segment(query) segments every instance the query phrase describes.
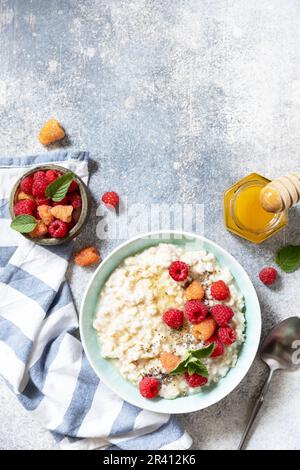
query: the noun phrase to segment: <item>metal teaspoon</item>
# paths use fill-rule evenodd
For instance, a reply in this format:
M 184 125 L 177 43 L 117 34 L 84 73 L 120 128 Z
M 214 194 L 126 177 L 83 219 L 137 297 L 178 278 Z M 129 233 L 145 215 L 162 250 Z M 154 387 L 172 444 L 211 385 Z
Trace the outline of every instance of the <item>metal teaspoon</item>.
M 284 370 L 295 367 L 300 364 L 300 317 L 290 317 L 280 323 L 272 329 L 265 339 L 261 347 L 261 359 L 269 366 L 269 373 L 261 392 L 254 406 L 247 425 L 242 436 L 238 449 L 244 450 L 247 438 L 257 415 L 264 401 L 274 372 L 279 369 Z

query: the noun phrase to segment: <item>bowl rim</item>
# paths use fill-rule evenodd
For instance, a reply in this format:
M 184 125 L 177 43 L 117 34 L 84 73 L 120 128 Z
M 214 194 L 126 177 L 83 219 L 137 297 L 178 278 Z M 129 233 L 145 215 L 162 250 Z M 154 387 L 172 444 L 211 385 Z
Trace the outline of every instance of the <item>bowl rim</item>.
M 90 210 L 90 203 L 88 189 L 84 181 L 73 171 L 74 177 L 78 184 L 82 201 L 82 207 L 79 219 L 74 227 L 69 232 L 67 236 L 63 238 L 32 238 L 25 233 L 21 233 L 19 234 L 36 244 L 46 246 L 56 246 L 68 242 L 78 236 L 86 224 L 87 222 Z M 67 168 L 60 165 L 48 163 L 49 164 L 35 166 L 31 168 L 19 177 L 11 189 L 9 201 L 9 208 L 12 221 L 15 217 L 13 209 L 18 188 L 22 179 L 33 174 L 38 171 L 42 171 L 54 169 L 64 173 L 72 171 Z
M 262 324 L 260 303 L 256 291 L 248 274 L 239 262 L 230 253 L 215 242 L 201 235 L 195 233 L 178 230 L 157 230 L 159 231 L 147 232 L 132 237 L 120 244 L 109 253 L 102 261 L 93 274 L 85 290 L 80 307 L 79 318 L 79 324 L 80 336 L 84 351 L 91 366 L 96 374 L 100 379 L 108 388 L 125 401 L 135 406 L 158 413 L 183 414 L 202 410 L 217 403 L 228 395 L 237 388 L 248 372 L 256 356 L 260 342 Z M 96 360 L 90 352 L 87 344 L 85 338 L 83 323 L 85 314 L 84 310 L 89 291 L 99 271 L 103 269 L 104 264 L 107 264 L 114 256 L 121 249 L 140 239 L 165 235 L 163 234 L 178 235 L 184 238 L 190 238 L 199 240 L 212 246 L 238 266 L 243 272 L 252 291 L 252 297 L 256 305 L 258 314 L 256 320 L 257 320 L 256 329 L 257 333 L 254 341 L 251 342 L 251 352 L 248 356 L 244 368 L 240 373 L 237 379 L 232 382 L 225 392 L 220 393 L 216 400 L 207 400 L 208 404 L 203 405 L 198 402 L 197 405 L 190 404 L 187 406 L 182 405 L 181 409 L 177 409 L 171 405 L 178 399 L 184 399 L 192 396 L 196 397 L 199 394 L 191 395 L 184 397 L 177 397 L 173 399 L 165 399 L 160 396 L 160 401 L 166 404 L 165 410 L 157 409 L 155 401 L 144 399 L 142 403 L 137 403 L 135 399 L 113 386 L 110 381 L 100 373 L 96 365 Z M 121 379 L 125 382 L 127 381 L 120 374 Z M 173 244 L 171 238 L 169 243 Z M 136 254 L 141 251 L 137 250 Z M 168 401 L 169 407 L 166 406 Z M 225 377 L 219 380 L 225 379 L 226 373 Z

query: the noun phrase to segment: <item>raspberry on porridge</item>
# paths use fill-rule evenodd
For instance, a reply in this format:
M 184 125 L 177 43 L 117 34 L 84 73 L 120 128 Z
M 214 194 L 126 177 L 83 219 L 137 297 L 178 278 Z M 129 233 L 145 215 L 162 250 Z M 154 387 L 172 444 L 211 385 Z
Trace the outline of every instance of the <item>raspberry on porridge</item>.
M 123 377 L 141 390 L 141 384 L 150 383 L 156 384 L 155 393 L 145 393 L 146 398 L 152 398 L 157 395 L 169 399 L 194 393 L 201 393 L 202 389 L 220 380 L 236 363 L 241 345 L 244 340 L 245 317 L 243 312 L 244 301 L 229 270 L 219 265 L 214 255 L 205 251 L 190 251 L 172 244 L 163 243 L 157 246 L 153 246 L 134 256 L 128 257 L 111 275 L 101 291 L 94 326 L 98 333 L 102 356 L 113 361 Z M 212 294 L 211 285 L 222 280 L 222 289 L 230 294 L 223 300 L 216 300 Z M 176 266 L 184 269 L 181 281 L 174 274 L 174 262 Z M 212 308 L 218 304 L 217 310 Z

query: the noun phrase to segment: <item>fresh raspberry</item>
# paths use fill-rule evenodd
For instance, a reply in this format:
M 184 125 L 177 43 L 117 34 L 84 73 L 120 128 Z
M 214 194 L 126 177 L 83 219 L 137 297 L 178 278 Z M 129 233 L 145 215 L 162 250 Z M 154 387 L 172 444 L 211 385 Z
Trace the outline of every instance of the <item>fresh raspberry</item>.
M 181 361 L 181 358 L 178 356 L 170 352 L 162 352 L 159 357 L 160 360 L 162 364 L 164 370 L 168 373 L 169 373 L 175 369 Z
M 20 183 L 20 190 L 29 195 L 33 195 L 32 194 L 33 176 L 30 175 L 22 179 Z
M 259 276 L 260 280 L 266 285 L 271 285 L 276 281 L 277 277 L 277 271 L 275 268 L 271 267 L 265 267 L 260 271 Z
M 61 238 L 65 237 L 68 231 L 68 224 L 59 220 L 55 220 L 49 225 L 48 230 L 50 234 L 53 238 Z
M 204 298 L 205 294 L 205 293 L 204 289 L 199 281 L 195 280 L 193 280 L 190 285 L 189 285 L 185 291 L 185 295 L 187 300 L 200 300 L 200 301 Z
M 198 324 L 202 321 L 204 320 L 208 313 L 208 308 L 205 304 L 198 300 L 190 300 L 185 303 L 184 310 L 187 317 L 190 322 L 194 324 Z
M 179 261 L 175 261 L 173 262 L 172 262 L 169 268 L 169 275 L 176 281 L 183 281 L 188 277 L 189 271 L 189 267 L 186 263 Z
M 30 199 L 25 199 L 27 200 L 22 200 L 16 203 L 14 207 L 14 212 L 16 216 L 21 215 L 33 215 L 35 211 L 36 207 L 36 205 L 35 201 Z
M 48 226 L 54 221 L 54 217 L 51 212 L 51 206 L 45 205 L 40 205 L 42 206 L 38 206 L 37 211 L 40 216 L 40 217 L 45 224 L 46 225 Z
M 236 340 L 236 333 L 232 328 L 228 327 L 220 327 L 217 332 L 218 339 L 225 345 L 229 345 L 233 344 Z
M 101 257 L 99 251 L 96 247 L 90 246 L 87 247 L 82 249 L 78 252 L 75 255 L 75 263 L 81 266 L 88 266 L 97 263 L 101 260 Z
M 205 343 L 208 345 L 212 343 L 216 343 L 215 344 L 213 351 L 210 356 L 212 358 L 214 358 L 223 355 L 224 351 L 224 346 L 221 341 L 220 341 L 216 335 L 214 335 Z
M 45 191 L 49 183 L 48 182 L 44 173 L 44 175 L 34 179 L 33 185 L 32 188 L 32 193 L 34 197 L 41 196 L 41 197 L 45 197 Z
M 38 136 L 39 140 L 43 145 L 47 146 L 55 142 L 62 140 L 65 136 L 65 132 L 61 125 L 55 118 L 52 118 L 46 122 L 40 131 Z
M 51 206 L 51 199 L 41 196 L 37 196 L 35 199 L 36 205 L 38 206 L 43 205 L 47 205 Z
M 33 215 L 34 216 L 36 220 L 41 220 L 41 218 L 40 214 L 39 214 L 37 209 L 35 209 Z
M 151 399 L 156 397 L 158 395 L 160 387 L 160 383 L 157 378 L 151 377 L 145 377 L 140 381 L 139 386 L 139 388 L 141 395 L 145 398 Z
M 203 321 L 198 324 L 194 325 L 192 328 L 192 333 L 196 340 L 201 341 L 205 341 L 211 337 L 214 333 L 217 325 L 215 321 L 212 317 L 208 316 Z
M 222 327 L 227 326 L 229 322 L 232 318 L 234 314 L 234 313 L 230 307 L 221 304 L 217 304 L 211 307 L 211 314 L 212 316 L 215 320 L 218 325 Z
M 36 171 L 33 175 L 33 179 L 35 180 L 40 179 L 45 179 L 45 171 L 39 170 L 40 171 Z
M 33 238 L 44 238 L 46 235 L 48 231 L 47 227 L 44 223 L 43 221 L 39 220 L 34 230 L 29 233 L 29 236 Z
M 216 300 L 222 301 L 228 299 L 230 296 L 230 292 L 229 288 L 225 283 L 224 281 L 220 280 L 215 282 L 211 285 L 211 293 L 212 297 Z
M 74 180 L 73 179 L 69 187 L 68 192 L 69 193 L 73 192 L 77 190 L 78 190 L 78 185 L 76 181 Z
M 73 207 L 70 205 L 58 205 L 53 207 L 52 207 L 50 211 L 51 215 L 60 220 L 66 223 L 67 223 L 71 222 L 72 218 Z
M 58 205 L 69 205 L 69 201 L 68 196 L 65 196 L 61 201 L 55 202 L 53 200 L 52 206 L 53 204 L 53 208 L 54 207 Z
M 183 311 L 175 309 L 170 309 L 164 313 L 163 318 L 164 323 L 165 323 L 170 327 L 174 329 L 178 329 L 183 325 L 184 315 Z
M 208 379 L 196 373 L 190 375 L 186 370 L 185 375 L 185 379 L 188 385 L 193 388 L 203 386 L 208 382 Z
M 82 203 L 81 197 L 77 192 L 73 192 L 73 193 L 68 194 L 69 203 L 73 206 L 74 209 L 77 209 L 81 207 Z
M 119 197 L 117 193 L 113 191 L 112 191 L 104 193 L 101 199 L 104 204 L 110 208 L 115 208 L 118 206 L 119 202 Z
M 56 170 L 47 170 L 46 173 L 46 178 L 49 184 L 56 180 L 59 176 L 61 176 L 59 172 Z

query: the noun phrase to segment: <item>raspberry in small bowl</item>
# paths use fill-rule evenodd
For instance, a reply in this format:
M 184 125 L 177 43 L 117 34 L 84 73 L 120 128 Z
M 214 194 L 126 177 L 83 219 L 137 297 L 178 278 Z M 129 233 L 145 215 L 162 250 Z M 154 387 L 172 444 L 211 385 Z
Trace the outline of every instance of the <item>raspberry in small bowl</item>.
M 43 166 L 36 167 L 28 171 L 15 183 L 10 196 L 10 211 L 12 219 L 11 228 L 18 231 L 25 237 L 38 244 L 51 246 L 62 244 L 78 236 L 87 221 L 89 214 L 89 202 L 88 189 L 79 176 L 60 166 L 51 164 Z M 52 187 L 59 185 L 59 190 Z

